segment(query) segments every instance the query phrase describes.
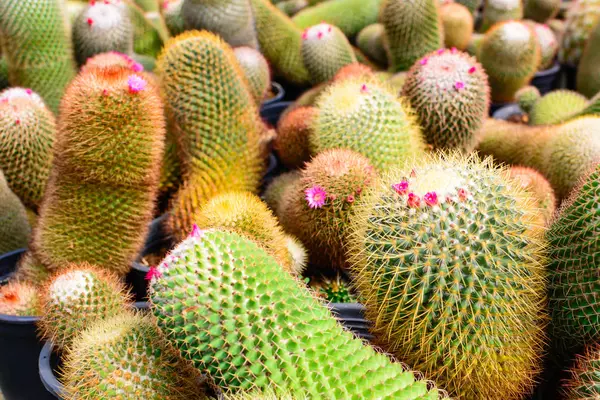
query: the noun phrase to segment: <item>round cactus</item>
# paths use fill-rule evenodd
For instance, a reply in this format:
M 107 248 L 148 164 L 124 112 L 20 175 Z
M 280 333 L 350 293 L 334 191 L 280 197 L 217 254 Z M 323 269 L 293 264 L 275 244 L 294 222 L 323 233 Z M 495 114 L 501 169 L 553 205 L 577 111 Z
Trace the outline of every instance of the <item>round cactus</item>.
M 281 218 L 281 212 L 285 207 L 283 201 L 286 191 L 300 179 L 300 173 L 297 169 L 284 173 L 276 177 L 267 187 L 264 194 L 264 200 L 265 202 L 275 214 L 279 218 Z
M 313 280 L 310 282 L 310 286 L 316 293 L 320 297 L 330 303 L 351 303 L 356 302 L 355 296 L 352 293 L 349 283 L 344 280 L 340 275 L 336 275 L 336 277 L 331 279 L 327 278 L 323 278 L 318 280 Z
M 286 245 L 291 259 L 291 267 L 293 271 L 297 271 L 297 275 L 300 275 L 305 269 L 307 265 L 308 261 L 308 253 L 305 247 L 298 239 L 291 235 L 285 234 Z
M 40 203 L 45 192 L 47 182 L 49 177 L 53 159 L 53 150 L 56 137 L 56 123 L 54 115 L 45 105 L 39 96 L 29 89 L 13 88 L 0 92 L 0 166 L 11 189 L 28 207 L 35 209 Z
M 363 64 L 357 62 L 357 63 L 350 64 L 340 68 L 331 81 L 338 82 L 350 78 L 360 78 L 365 79 L 369 78 L 374 77 L 374 72 L 370 67 Z
M 316 104 L 317 112 L 309 142 L 311 154 L 315 155 L 329 149 L 342 148 L 353 150 L 366 156 L 374 167 L 381 170 L 397 165 L 423 152 L 424 148 L 421 132 L 411 107 L 403 99 L 399 99 L 389 88 L 375 78 L 367 79 L 353 78 L 335 82 L 320 96 Z
M 319 398 L 325 395 L 343 399 L 380 399 L 435 400 L 440 393 L 426 382 L 416 380 L 412 372 L 395 363 L 354 337 L 342 328 L 327 308 L 314 298 L 302 284 L 281 269 L 274 259 L 253 242 L 232 232 L 195 229 L 190 237 L 181 243 L 171 253 L 152 273 L 150 284 L 150 295 L 153 312 L 160 328 L 166 335 L 169 342 L 198 369 L 207 373 L 221 389 L 232 392 L 267 389 L 273 387 L 288 391 L 296 396 Z
M 123 312 L 110 318 L 97 321 L 75 338 L 64 359 L 63 380 L 65 400 L 89 400 L 120 397 L 124 399 L 173 400 L 198 400 L 206 398 L 198 382 L 202 379 L 199 374 L 190 368 L 168 347 L 152 319 L 148 316 L 127 312 Z
M 600 90 L 600 65 L 600 58 L 598 55 L 598 51 L 600 47 L 600 25 L 597 25 L 593 30 L 584 49 L 577 71 L 576 82 L 577 91 L 582 94 L 590 98 L 596 95 Z
M 515 184 L 530 192 L 540 211 L 540 225 L 547 226 L 553 217 L 557 204 L 553 189 L 547 179 L 539 172 L 531 168 L 514 166 L 509 169 L 509 174 Z
M 26 282 L 12 281 L 0 288 L 0 314 L 4 315 L 21 316 L 39 316 L 42 312 L 38 291 L 38 288 Z
M 162 14 L 164 18 L 165 23 L 169 32 L 173 36 L 177 36 L 185 31 L 185 23 L 183 17 L 181 13 L 182 7 L 184 0 L 164 0 L 162 4 Z
M 438 149 L 459 149 L 468 152 L 472 151 L 477 143 L 477 133 L 484 120 L 488 116 L 490 97 L 487 75 L 480 64 L 472 57 L 456 50 L 447 50 L 441 49 L 425 56 L 412 67 L 405 82 L 402 93 L 410 102 L 417 115 L 427 143 Z
M 276 3 L 276 6 L 288 16 L 292 16 L 308 6 L 307 0 L 287 0 Z
M 470 55 L 477 57 L 479 56 L 479 51 L 485 35 L 474 32 L 473 32 L 466 50 Z
M 585 354 L 577 356 L 577 360 L 575 364 L 570 370 L 570 377 L 565 383 L 563 389 L 564 400 L 571 400 L 595 399 L 600 397 L 600 366 L 600 347 L 597 345 L 591 345 L 586 349 Z
M 26 210 L 18 197 L 10 189 L 1 169 L 0 172 L 0 254 L 27 247 L 31 234 L 31 229 Z
M 584 51 L 584 48 L 593 30 L 600 18 L 600 0 L 580 0 L 573 3 L 567 12 L 565 19 L 565 25 L 558 55 L 559 61 L 564 64 L 568 64 L 572 66 L 577 66 Z
M 322 23 L 306 29 L 303 33 L 302 38 L 302 55 L 304 63 L 310 74 L 313 83 L 317 84 L 331 80 L 340 68 L 356 62 L 356 58 L 351 45 L 345 35 L 337 27 L 324 23 Z
M 488 31 L 491 27 L 500 22 L 513 20 L 517 21 L 523 18 L 523 0 L 485 0 L 482 17 L 482 23 L 480 31 L 484 32 Z
M 541 231 L 534 223 L 538 212 L 529 195 L 512 185 L 504 172 L 491 168 L 490 163 L 452 155 L 443 157 L 431 156 L 408 168 L 391 171 L 368 191 L 363 202 L 358 203 L 349 250 L 353 264 L 352 270 L 360 301 L 366 305 L 366 317 L 375 323 L 372 330 L 378 341 L 399 358 L 418 368 L 441 384 L 456 398 L 499 400 L 524 397 L 534 387 L 534 378 L 541 369 L 544 338 L 544 302 L 545 294 L 544 269 L 541 262 L 544 245 Z
M 540 46 L 541 56 L 541 61 L 538 70 L 542 71 L 552 67 L 553 64 L 559 49 L 559 43 L 553 31 L 546 25 L 534 23 L 533 28 L 538 40 Z
M 128 68 L 134 72 L 139 72 L 144 71 L 144 66 L 133 59 L 126 54 L 114 51 L 109 51 L 109 52 L 98 54 L 87 59 L 86 63 L 81 67 L 80 71 L 85 72 L 92 68 L 103 68 L 117 65 Z
M 515 99 L 519 105 L 522 111 L 526 113 L 530 113 L 535 104 L 541 97 L 541 95 L 538 88 L 534 86 L 525 86 L 517 91 L 515 94 Z
M 556 16 L 560 10 L 561 2 L 560 0 L 524 0 L 524 18 L 537 22 L 541 24 L 545 23 Z
M 32 251 L 27 251 L 19 260 L 13 279 L 32 284 L 32 285 L 41 286 L 47 281 L 51 274 L 49 270 L 36 258 Z
M 551 125 L 559 123 L 567 119 L 571 116 L 584 110 L 588 104 L 588 100 L 582 95 L 576 92 L 567 90 L 557 90 L 549 93 L 537 100 L 533 105 L 529 112 L 529 125 Z
M 113 51 L 129 54 L 133 51 L 133 26 L 129 16 L 127 8 L 108 2 L 92 1 L 78 16 L 75 20 L 73 26 L 73 40 L 76 60 L 80 66 L 85 64 L 88 58 L 98 54 Z
M 456 48 L 460 50 L 466 50 L 473 34 L 474 22 L 471 12 L 462 4 L 451 2 L 447 2 L 441 6 L 440 11 L 444 34 L 444 43 L 446 48 Z
M 239 47 L 234 49 L 234 52 L 237 59 L 248 80 L 251 94 L 258 105 L 262 103 L 266 96 L 271 84 L 271 75 L 270 68 L 267 61 L 259 51 L 249 47 Z
M 525 24 L 517 21 L 510 21 L 497 24 L 486 33 L 478 53 L 478 58 L 488 75 L 492 93 L 492 100 L 496 102 L 513 102 L 516 91 L 528 84 L 537 71 L 541 56 L 539 44 L 534 31 Z
M 78 334 L 84 330 L 97 320 L 107 319 L 124 311 L 130 306 L 130 299 L 118 277 L 106 271 L 85 263 L 65 266 L 59 273 L 47 281 L 41 295 L 43 313 L 38 326 L 44 339 L 50 340 L 60 349 L 66 348 Z
M 301 179 L 286 191 L 282 200 L 285 204 L 280 215 L 282 225 L 286 231 L 295 235 L 307 246 L 312 264 L 321 268 L 330 266 L 341 269 L 347 267 L 345 253 L 349 222 L 353 214 L 354 203 L 359 201 L 362 194 L 375 179 L 375 172 L 367 158 L 350 150 L 334 149 L 319 154 L 308 163 L 301 174 Z
M 283 116 L 278 123 L 277 130 L 277 134 L 274 144 L 274 148 L 281 162 L 287 167 L 292 169 L 302 167 L 304 163 L 310 160 L 309 141 L 313 122 L 316 115 L 316 109 L 313 107 L 298 107 Z
M 387 54 L 384 46 L 383 39 L 385 29 L 383 25 L 378 23 L 367 26 L 358 33 L 356 40 L 358 48 L 365 54 L 379 64 L 383 65 L 387 65 Z

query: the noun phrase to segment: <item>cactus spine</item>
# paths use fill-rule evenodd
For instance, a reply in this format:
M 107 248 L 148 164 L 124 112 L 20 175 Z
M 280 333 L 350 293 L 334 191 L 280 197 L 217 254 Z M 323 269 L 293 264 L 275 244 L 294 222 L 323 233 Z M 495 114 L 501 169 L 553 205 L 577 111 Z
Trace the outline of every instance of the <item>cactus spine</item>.
M 570 377 L 565 383 L 563 389 L 564 400 L 594 399 L 600 397 L 600 382 L 598 378 L 600 371 L 600 348 L 596 345 L 591 345 L 586 349 L 585 354 L 577 356 L 576 365 L 570 369 Z
M 444 43 L 446 48 L 456 48 L 460 50 L 466 50 L 470 42 L 474 26 L 474 21 L 471 12 L 464 6 L 458 3 L 449 2 L 444 4 L 440 8 L 440 12 L 444 34 Z
M 305 162 L 310 160 L 309 140 L 312 130 L 312 126 L 317 110 L 313 107 L 297 107 L 280 118 L 277 128 L 277 134 L 274 144 L 274 148 L 281 162 L 288 168 L 298 168 L 303 166 Z
M 12 281 L 0 288 L 0 315 L 25 316 L 39 316 L 41 313 L 40 301 L 38 295 L 38 291 L 36 287 L 24 282 Z
M 598 56 L 598 50 L 600 46 L 600 25 L 596 25 L 591 34 L 584 49 L 580 62 L 578 66 L 576 81 L 577 91 L 585 96 L 590 98 L 596 95 L 600 90 L 600 66 L 598 65 L 600 62 L 600 56 Z
M 4 175 L 0 169 L 0 254 L 27 247 L 31 234 L 31 229 L 26 210 L 18 197 L 10 189 Z

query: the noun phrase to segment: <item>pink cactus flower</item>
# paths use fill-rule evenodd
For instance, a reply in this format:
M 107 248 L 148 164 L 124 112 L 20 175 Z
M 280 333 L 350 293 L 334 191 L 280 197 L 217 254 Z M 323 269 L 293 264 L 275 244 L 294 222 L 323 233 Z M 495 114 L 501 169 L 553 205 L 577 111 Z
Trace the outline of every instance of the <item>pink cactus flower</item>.
M 152 266 L 154 267 L 150 267 L 145 277 L 146 280 L 151 280 L 155 278 L 160 278 L 162 275 L 159 270 L 156 267 Z
M 425 203 L 429 206 L 435 206 L 439 204 L 438 197 L 436 192 L 428 192 L 423 196 Z
M 192 230 L 190 234 L 190 237 L 194 238 L 198 238 L 202 237 L 202 231 L 195 223 L 192 228 Z
M 474 66 L 472 66 L 468 71 L 469 74 L 472 74 L 476 72 L 476 67 Z
M 458 196 L 461 201 L 465 201 L 467 199 L 468 195 L 468 193 L 465 189 L 461 188 L 457 191 Z
M 426 65 L 428 61 L 428 57 L 425 57 L 420 60 L 420 65 Z
M 442 48 L 438 50 L 437 49 L 437 54 L 440 55 L 444 53 L 445 51 L 446 50 Z
M 128 85 L 130 93 L 137 93 L 145 89 L 147 82 L 142 78 L 136 75 L 131 75 L 128 79 Z
M 361 87 L 361 93 L 369 93 L 369 90 L 366 84 L 363 84 Z
M 137 62 L 133 62 L 131 69 L 135 72 L 140 72 L 144 71 L 144 69 L 143 65 Z
M 314 209 L 323 207 L 325 203 L 327 197 L 327 193 L 321 186 L 315 186 L 305 190 L 306 199 L 310 208 Z
M 464 82 L 460 81 L 457 81 L 454 86 L 456 88 L 454 89 L 460 90 L 464 88 L 465 86 Z
M 87 24 L 90 26 L 94 25 L 93 24 L 93 20 L 92 18 L 88 18 L 87 20 Z
M 420 197 L 414 193 L 412 192 L 411 191 L 408 195 L 408 199 L 407 202 L 408 206 L 412 208 L 416 208 L 420 207 L 421 201 Z
M 408 191 L 409 183 L 406 181 L 402 181 L 399 183 L 395 184 L 392 186 L 393 188 L 396 192 L 397 193 L 401 195 L 405 195 Z
M 352 195 L 348 195 L 346 201 L 349 203 L 353 203 L 355 201 L 355 197 Z

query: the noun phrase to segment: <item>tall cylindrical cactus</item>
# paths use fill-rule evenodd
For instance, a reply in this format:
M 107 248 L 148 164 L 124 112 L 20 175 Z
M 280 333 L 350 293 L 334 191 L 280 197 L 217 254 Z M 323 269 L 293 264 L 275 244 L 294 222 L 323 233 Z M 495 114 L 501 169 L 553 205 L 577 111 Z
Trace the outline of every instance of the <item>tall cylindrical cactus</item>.
M 162 101 L 153 78 L 141 72 L 136 73 L 125 67 L 116 66 L 104 68 L 92 68 L 78 76 L 67 90 L 61 109 L 54 164 L 46 195 L 41 207 L 39 223 L 34 233 L 33 250 L 42 263 L 49 269 L 57 269 L 70 262 L 86 262 L 123 274 L 127 272 L 140 250 L 153 214 L 154 203 L 157 193 L 165 130 Z
M 440 12 L 444 33 L 444 41 L 445 47 L 450 49 L 454 47 L 460 50 L 466 50 L 470 42 L 474 27 L 474 20 L 472 15 L 466 7 L 458 3 L 451 2 L 447 2 L 440 7 Z

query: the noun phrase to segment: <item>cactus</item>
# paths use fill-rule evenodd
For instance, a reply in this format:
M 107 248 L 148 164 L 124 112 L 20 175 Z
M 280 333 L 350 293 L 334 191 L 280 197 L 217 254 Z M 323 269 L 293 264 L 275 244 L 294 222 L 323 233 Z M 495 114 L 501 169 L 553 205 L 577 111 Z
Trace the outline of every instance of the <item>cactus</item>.
M 133 25 L 134 31 L 134 52 L 137 54 L 152 57 L 156 57 L 159 53 L 164 44 L 168 38 L 168 33 L 166 27 L 159 17 L 159 22 L 147 17 L 146 13 L 132 0 L 104 0 L 115 2 L 128 10 L 130 19 Z
M 600 372 L 600 347 L 596 344 L 588 347 L 583 355 L 578 355 L 576 363 L 569 371 L 570 375 L 568 380 L 564 383 L 563 390 L 564 399 L 568 400 L 597 399 L 600 395 L 600 382 L 598 377 Z
M 0 45 L 8 64 L 8 75 L 11 86 L 17 86 L 29 88 L 40 94 L 50 109 L 54 112 L 58 111 L 59 103 L 65 89 L 76 73 L 71 41 L 66 18 L 66 13 L 61 0 L 5 0 L 0 3 Z
M 301 11 L 293 17 L 294 23 L 303 30 L 310 27 L 323 22 L 336 26 L 349 38 L 353 38 L 366 26 L 377 22 L 379 7 L 383 0 L 330 0 L 305 9 Z
M 531 168 L 525 167 L 511 167 L 508 171 L 510 176 L 514 181 L 518 185 L 530 193 L 537 204 L 537 207 L 540 211 L 540 224 L 546 226 L 548 225 L 552 218 L 556 209 L 557 204 L 553 189 L 548 181 L 541 174 L 541 173 Z
M 153 313 L 170 343 L 197 368 L 207 373 L 219 387 L 231 392 L 274 387 L 288 391 L 295 396 L 304 395 L 312 398 L 331 397 L 349 399 L 436 399 L 440 393 L 434 388 L 429 389 L 427 382 L 416 380 L 413 373 L 392 362 L 384 355 L 377 353 L 341 327 L 326 307 L 320 304 L 301 283 L 282 270 L 275 260 L 253 242 L 232 232 L 194 230 L 192 235 L 173 250 L 169 257 L 153 270 L 150 282 L 150 295 Z M 184 288 L 177 282 L 187 282 L 191 291 Z M 177 310 L 184 310 L 185 318 L 179 317 Z
M 134 0 L 135 4 L 139 6 L 143 11 L 147 13 L 152 12 L 158 12 L 159 10 L 159 0 Z
M 477 133 L 489 111 L 490 92 L 486 73 L 476 59 L 464 53 L 453 50 L 441 49 L 425 56 L 412 67 L 405 82 L 402 93 L 410 102 L 417 115 L 427 142 L 435 148 L 446 149 L 458 149 L 468 152 L 472 151 L 477 143 Z
M 549 20 L 554 18 L 558 13 L 560 9 L 561 1 L 559 0 L 524 0 L 524 18 L 537 22 L 541 24 L 545 23 Z
M 485 35 L 474 32 L 473 33 L 470 40 L 466 50 L 470 55 L 477 57 L 479 56 L 479 51 Z
M 385 27 L 384 41 L 388 55 L 388 60 L 391 72 L 406 71 L 421 57 L 430 52 L 443 47 L 443 27 L 439 13 L 438 0 L 417 0 L 413 1 L 395 0 L 383 0 L 380 12 L 379 20 Z
M 590 98 L 596 95 L 600 90 L 600 56 L 598 56 L 598 49 L 600 46 L 600 24 L 597 24 L 595 28 L 592 31 L 584 50 L 577 70 L 576 83 L 577 91 L 585 96 Z
M 352 271 L 360 300 L 366 307 L 366 318 L 374 323 L 372 331 L 382 345 L 399 358 L 418 367 L 445 387 L 453 398 L 503 400 L 511 398 L 524 398 L 533 387 L 536 374 L 540 371 L 544 339 L 543 329 L 545 285 L 542 258 L 544 243 L 541 230 L 534 224 L 539 211 L 527 193 L 510 184 L 506 172 L 494 169 L 488 161 L 451 155 L 443 157 L 430 156 L 407 168 L 392 171 L 369 190 L 363 202 L 358 203 L 349 250 L 353 264 Z
M 114 51 L 128 54 L 133 51 L 133 26 L 129 17 L 127 9 L 115 4 L 99 2 L 94 1 L 89 4 L 76 18 L 73 25 L 73 40 L 76 60 L 80 66 L 85 64 L 88 58 L 105 52 Z
M 596 25 L 600 20 L 600 0 L 580 0 L 572 4 L 568 10 L 565 19 L 565 25 L 558 55 L 559 61 L 563 64 L 568 64 L 574 66 L 578 65 L 582 56 L 586 44 Z
M 541 61 L 538 70 L 543 71 L 553 66 L 558 51 L 559 43 L 554 33 L 548 26 L 537 23 L 533 23 L 531 24 L 537 37 L 541 53 Z
M 275 5 L 288 16 L 292 16 L 296 14 L 300 11 L 308 6 L 307 0 L 288 0 L 280 2 Z
M 476 16 L 479 10 L 481 5 L 483 4 L 483 0 L 457 0 L 456 2 L 466 7 L 474 17 Z
M 53 159 L 53 149 L 56 137 L 56 123 L 54 115 L 45 105 L 39 96 L 29 89 L 13 88 L 0 92 L 0 168 L 3 172 L 10 188 L 23 202 L 28 207 L 37 208 L 43 198 Z
M 183 17 L 181 13 L 182 7 L 184 0 L 164 0 L 162 4 L 162 9 L 163 15 L 167 28 L 172 36 L 177 36 L 185 31 L 185 23 Z
M 161 166 L 159 189 L 160 193 L 169 197 L 178 190 L 182 182 L 182 177 L 181 166 L 178 154 L 176 141 L 174 136 L 171 132 L 167 131 L 165 139 L 165 147 L 164 154 Z
M 70 262 L 87 262 L 125 275 L 141 249 L 151 218 L 157 193 L 165 130 L 162 101 L 154 79 L 142 72 L 136 73 L 124 67 L 114 66 L 105 68 L 95 68 L 79 75 L 68 88 L 61 109 L 54 163 L 46 194 L 41 206 L 39 223 L 34 233 L 33 248 L 36 255 L 47 268 L 54 270 Z
M 546 235 L 549 243 L 548 253 L 549 289 L 549 305 L 551 311 L 553 331 L 557 338 L 579 344 L 593 344 L 600 338 L 599 322 L 600 316 L 597 303 L 594 299 L 596 295 L 597 286 L 600 282 L 597 275 L 597 264 L 595 260 L 600 250 L 600 237 L 594 232 L 600 220 L 600 213 L 597 206 L 600 193 L 600 164 L 596 164 L 586 170 L 586 175 L 564 205 Z
M 516 91 L 528 84 L 537 71 L 541 57 L 539 45 L 534 31 L 526 25 L 517 21 L 510 21 L 497 24 L 487 32 L 479 50 L 478 58 L 488 75 L 492 94 L 492 101 L 497 102 L 513 102 Z
M 12 281 L 0 288 L 0 315 L 25 316 L 39 316 L 42 311 L 38 294 L 37 288 L 34 286 L 24 282 Z
M 87 59 L 87 61 L 81 68 L 80 72 L 85 72 L 92 68 L 103 68 L 111 66 L 120 66 L 128 68 L 134 72 L 140 72 L 144 70 L 143 66 L 132 58 L 120 52 L 110 51 L 111 52 L 102 53 L 94 56 Z
M 470 11 L 464 6 L 458 3 L 447 2 L 440 7 L 440 14 L 442 22 L 444 34 L 444 43 L 446 48 L 456 48 L 460 50 L 466 50 L 473 34 L 474 20 Z
M 278 218 L 281 218 L 281 212 L 286 206 L 283 201 L 286 191 L 290 188 L 297 182 L 298 182 L 301 176 L 299 170 L 292 170 L 292 171 L 284 173 L 276 177 L 267 187 L 263 196 L 265 202 Z
M 513 20 L 517 21 L 522 19 L 524 14 L 523 7 L 523 0 L 485 0 L 482 16 L 482 24 L 480 30 L 482 32 L 487 32 L 491 27 L 500 22 L 509 21 Z
M 18 197 L 12 192 L 1 169 L 0 171 L 0 255 L 7 252 L 27 247 L 31 234 L 31 229 L 26 210 Z
M 41 295 L 41 301 L 43 313 L 38 325 L 38 328 L 45 339 L 49 340 L 60 349 L 66 348 L 80 332 L 86 329 L 97 320 L 108 319 L 126 310 L 131 300 L 118 276 L 88 264 L 72 264 L 61 268 L 60 272 L 47 281 Z
M 9 87 L 10 87 L 9 79 L 8 74 L 8 66 L 6 58 L 0 54 L 0 90 L 3 90 Z
M 309 283 L 310 287 L 314 290 L 317 295 L 330 303 L 352 303 L 357 301 L 350 288 L 350 284 L 343 279 L 340 275 L 336 275 L 335 278 L 330 279 L 328 278 L 323 278 L 319 280 L 311 280 Z
M 337 27 L 324 23 L 306 29 L 303 34 L 303 39 L 301 51 L 304 64 L 310 73 L 311 81 L 315 84 L 326 82 L 333 78 L 340 68 L 357 62 L 352 47 L 345 36 Z
M 258 39 L 261 50 L 274 69 L 276 73 L 291 83 L 298 85 L 303 85 L 308 83 L 310 77 L 308 71 L 305 67 L 302 58 L 301 50 L 302 44 L 302 32 L 289 18 L 267 0 L 250 0 L 254 14 Z
M 366 55 L 377 63 L 383 65 L 387 65 L 387 54 L 384 46 L 383 39 L 385 29 L 383 25 L 379 23 L 375 23 L 367 26 L 360 31 L 357 36 L 356 41 L 358 48 Z
M 347 268 L 345 253 L 349 222 L 354 212 L 354 203 L 359 201 L 363 193 L 375 179 L 376 173 L 366 157 L 350 150 L 334 149 L 320 153 L 310 161 L 302 172 L 300 180 L 286 191 L 282 200 L 285 205 L 281 208 L 280 221 L 285 230 L 300 239 L 307 247 L 312 264 L 322 268 L 330 266 L 337 269 Z
M 246 46 L 254 48 L 258 48 L 257 34 L 255 30 L 251 6 L 249 0 L 184 0 L 181 10 L 185 25 L 187 30 L 207 30 L 217 34 L 233 47 Z
M 363 64 L 356 62 L 358 63 L 353 63 L 340 68 L 331 81 L 335 82 L 339 82 L 345 79 L 351 78 L 362 79 L 368 79 L 375 76 L 373 70 L 369 67 Z
M 404 100 L 399 98 L 384 85 L 374 78 L 370 80 L 353 78 L 335 82 L 320 96 L 316 104 L 317 114 L 309 141 L 311 154 L 316 155 L 327 149 L 342 148 L 353 150 L 366 156 L 375 168 L 383 170 L 422 153 L 424 147 L 419 126 L 411 108 Z
M 283 165 L 290 169 L 302 167 L 304 163 L 310 160 L 309 141 L 313 122 L 316 115 L 316 109 L 313 107 L 298 107 L 283 116 L 278 123 L 277 130 L 277 134 L 274 144 L 274 149 Z
M 529 113 L 529 125 L 553 125 L 564 121 L 574 114 L 583 111 L 588 104 L 588 100 L 582 95 L 576 92 L 567 90 L 556 90 L 547 94 L 534 103 Z
M 283 392 L 280 390 L 269 389 L 267 390 L 260 390 L 248 392 L 241 392 L 234 394 L 224 394 L 223 400 L 310 400 L 310 398 L 304 395 L 293 395 L 289 393 Z
M 207 399 L 197 383 L 201 379 L 198 373 L 189 368 L 167 345 L 150 317 L 128 312 L 123 312 L 105 320 L 98 320 L 75 338 L 64 360 L 63 377 L 64 391 L 63 395 L 66 400 L 86 400 L 115 398 L 132 399 L 164 400 Z
M 298 239 L 291 235 L 285 233 L 286 246 L 288 250 L 291 261 L 291 267 L 292 271 L 297 271 L 296 275 L 300 275 L 305 269 L 307 265 L 308 261 L 308 253 L 306 249 L 302 243 Z
M 557 19 L 552 19 L 547 22 L 548 27 L 552 30 L 555 35 L 555 36 L 559 42 L 559 48 L 562 41 L 562 37 L 564 33 L 565 29 L 565 21 Z
M 257 105 L 260 105 L 265 98 L 271 86 L 271 76 L 269 64 L 262 54 L 258 51 L 249 47 L 239 47 L 234 49 L 235 55 L 248 80 L 251 93 Z
M 537 87 L 533 86 L 525 86 L 517 91 L 515 94 L 515 99 L 519 105 L 520 109 L 527 114 L 530 113 L 535 104 L 541 97 L 541 95 Z
M 17 266 L 17 269 L 12 279 L 28 283 L 37 286 L 42 286 L 50 276 L 50 272 L 36 257 L 31 251 L 27 251 L 20 259 Z

